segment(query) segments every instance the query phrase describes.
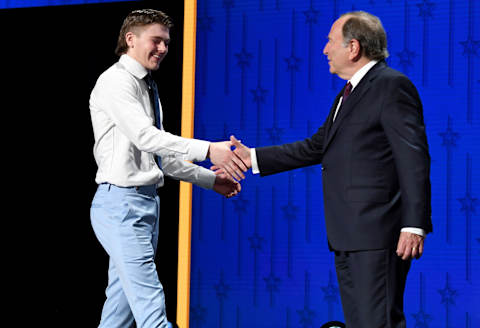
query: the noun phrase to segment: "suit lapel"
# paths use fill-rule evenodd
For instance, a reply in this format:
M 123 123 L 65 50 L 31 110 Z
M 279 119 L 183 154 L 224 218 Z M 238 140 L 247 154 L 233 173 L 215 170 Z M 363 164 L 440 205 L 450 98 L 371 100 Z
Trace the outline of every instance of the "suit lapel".
M 376 77 L 378 73 L 379 69 L 384 67 L 387 65 L 382 61 L 374 66 L 362 79 L 360 82 L 353 90 L 346 101 L 342 104 L 340 108 L 334 123 L 332 123 L 333 119 L 333 115 L 329 115 L 329 128 L 327 132 L 327 139 L 323 149 L 326 149 L 331 142 L 335 136 L 338 130 L 346 120 L 348 116 L 354 109 L 356 105 L 363 97 L 366 92 L 370 89 L 371 83 Z M 333 109 L 334 113 L 337 103 L 338 105 L 338 100 L 343 93 L 343 89 L 337 97 Z
M 328 140 L 328 138 L 329 134 L 332 127 L 333 121 L 333 117 L 339 101 L 343 93 L 344 87 L 341 91 L 336 97 L 334 102 L 331 108 L 326 122 L 327 122 L 325 135 Z

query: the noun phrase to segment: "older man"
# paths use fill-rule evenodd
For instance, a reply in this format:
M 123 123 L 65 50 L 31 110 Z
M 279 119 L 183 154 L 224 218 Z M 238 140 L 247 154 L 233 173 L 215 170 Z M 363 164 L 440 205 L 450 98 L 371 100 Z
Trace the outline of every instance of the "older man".
M 379 19 L 367 12 L 351 12 L 341 16 L 332 26 L 324 50 L 329 62 L 330 72 L 348 81 L 336 98 L 325 122 L 312 137 L 293 143 L 254 149 L 250 149 L 232 137 L 237 154 L 253 172 L 267 175 L 315 164 L 322 164 L 326 227 L 329 246 L 335 255 L 335 263 L 344 313 L 347 327 L 364 328 L 406 327 L 403 309 L 403 297 L 406 280 L 412 259 L 422 256 L 425 234 L 432 231 L 430 199 L 430 161 L 420 98 L 414 86 L 408 78 L 399 72 L 388 67 L 384 60 L 388 56 L 386 34 Z

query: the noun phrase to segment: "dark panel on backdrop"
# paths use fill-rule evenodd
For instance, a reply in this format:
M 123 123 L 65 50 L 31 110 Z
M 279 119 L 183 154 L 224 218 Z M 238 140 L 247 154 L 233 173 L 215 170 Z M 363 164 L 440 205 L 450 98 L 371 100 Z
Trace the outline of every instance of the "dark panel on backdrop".
M 8 164 L 21 173 L 7 178 L 15 178 L 10 185 L 21 186 L 15 196 L 23 201 L 22 212 L 16 211 L 15 218 L 11 220 L 14 228 L 21 231 L 22 253 L 14 256 L 21 255 L 19 275 L 26 293 L 19 296 L 29 312 L 39 310 L 38 315 L 32 316 L 36 323 L 46 323 L 50 327 L 69 327 L 74 319 L 76 326 L 95 327 L 99 322 L 107 279 L 108 257 L 96 239 L 90 224 L 89 211 L 91 201 L 96 189 L 95 179 L 96 166 L 93 156 L 93 136 L 88 105 L 89 95 L 98 76 L 118 59 L 114 52 L 119 30 L 124 18 L 132 9 L 153 8 L 165 11 L 173 18 L 175 26 L 171 32 L 169 54 L 155 74 L 163 107 L 166 131 L 180 134 L 183 30 L 183 2 L 136 1 L 104 4 L 12 9 L 0 11 L 0 25 L 5 33 L 2 55 L 4 84 L 3 91 L 4 105 L 4 124 L 10 128 L 7 138 L 4 138 Z M 166 186 L 159 191 L 161 198 L 161 236 L 156 261 L 160 279 L 165 287 L 168 319 L 174 323 L 176 314 L 177 237 L 178 223 L 178 182 L 167 179 Z

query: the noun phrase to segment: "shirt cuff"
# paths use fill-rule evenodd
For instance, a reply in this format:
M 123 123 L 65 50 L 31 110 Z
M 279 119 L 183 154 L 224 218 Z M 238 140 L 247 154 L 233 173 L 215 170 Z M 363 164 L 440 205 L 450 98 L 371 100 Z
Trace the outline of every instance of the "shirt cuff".
M 196 185 L 204 189 L 208 189 L 209 190 L 213 189 L 216 179 L 216 175 L 213 171 L 206 169 L 202 167 L 199 167 L 199 170 L 197 180 L 193 183 Z
M 260 173 L 257 161 L 256 153 L 255 148 L 251 148 L 250 151 L 251 159 L 252 169 L 252 173 L 254 174 L 258 174 Z
M 187 160 L 194 162 L 201 162 L 205 160 L 207 156 L 210 144 L 210 142 L 202 140 L 195 139 L 191 139 L 190 142 L 190 151 L 189 151 Z
M 426 235 L 424 230 L 420 228 L 410 227 L 405 227 L 401 229 L 401 232 L 408 232 L 413 233 L 419 235 L 423 237 Z

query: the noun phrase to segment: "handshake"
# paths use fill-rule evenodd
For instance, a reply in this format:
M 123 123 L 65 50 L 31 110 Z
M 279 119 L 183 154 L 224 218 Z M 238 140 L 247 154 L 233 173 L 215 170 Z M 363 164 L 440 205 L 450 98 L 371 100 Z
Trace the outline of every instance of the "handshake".
M 210 168 L 216 173 L 216 179 L 213 188 L 214 191 L 228 198 L 235 196 L 242 190 L 239 181 L 245 178 L 244 172 L 251 168 L 251 162 L 250 149 L 244 145 L 232 135 L 229 141 L 218 142 L 210 143 L 209 149 L 207 157 L 209 157 L 211 161 L 214 165 Z M 232 145 L 234 148 L 232 151 Z

